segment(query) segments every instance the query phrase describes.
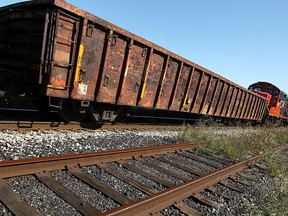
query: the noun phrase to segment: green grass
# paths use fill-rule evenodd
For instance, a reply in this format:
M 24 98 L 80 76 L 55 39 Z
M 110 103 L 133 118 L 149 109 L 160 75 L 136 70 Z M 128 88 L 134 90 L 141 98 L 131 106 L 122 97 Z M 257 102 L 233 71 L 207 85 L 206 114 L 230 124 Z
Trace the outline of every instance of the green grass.
M 284 128 L 253 128 L 245 129 L 229 128 L 227 133 L 225 128 L 221 129 L 201 128 L 197 128 L 187 127 L 182 135 L 182 141 L 205 141 L 209 143 L 205 146 L 199 147 L 199 151 L 205 151 L 207 148 L 216 154 L 231 160 L 237 161 L 245 159 L 253 154 L 257 154 L 262 153 L 269 154 L 271 150 L 280 145 L 288 142 L 288 129 Z
M 288 157 L 283 155 L 284 154 L 276 154 L 278 155 L 269 156 L 265 158 L 265 164 L 266 162 L 267 169 L 271 176 L 278 176 L 286 178 L 288 178 L 288 171 L 286 165 L 288 162 Z

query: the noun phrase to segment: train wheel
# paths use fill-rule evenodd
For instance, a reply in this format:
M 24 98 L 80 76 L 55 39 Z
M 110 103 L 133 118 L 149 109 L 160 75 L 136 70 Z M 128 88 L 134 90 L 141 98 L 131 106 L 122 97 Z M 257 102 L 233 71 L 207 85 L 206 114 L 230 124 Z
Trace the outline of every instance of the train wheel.
M 85 108 L 81 107 L 81 103 L 80 101 L 61 99 L 59 102 L 59 107 L 62 107 L 57 109 L 58 114 L 62 120 L 63 120 L 66 122 L 79 122 L 85 118 L 86 114 Z

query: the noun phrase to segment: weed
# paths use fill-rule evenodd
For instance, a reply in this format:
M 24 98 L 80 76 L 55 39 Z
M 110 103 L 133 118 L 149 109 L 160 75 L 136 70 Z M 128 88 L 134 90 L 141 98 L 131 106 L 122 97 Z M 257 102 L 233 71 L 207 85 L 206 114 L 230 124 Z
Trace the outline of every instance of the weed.
M 268 182 L 259 186 L 258 190 L 260 193 L 256 203 L 246 202 L 246 211 L 245 215 L 278 215 L 276 216 L 288 215 L 287 211 L 288 207 L 288 169 L 287 162 L 288 154 L 274 154 L 273 149 L 285 143 L 288 143 L 288 128 L 249 128 L 241 129 L 225 128 L 221 129 L 201 128 L 202 129 L 189 127 L 183 132 L 182 139 L 184 141 L 206 141 L 208 144 L 197 149 L 204 152 L 209 149 L 216 154 L 234 161 L 242 160 L 255 154 L 259 154 L 261 153 L 265 155 L 265 166 L 270 176 Z
M 257 190 L 260 192 L 260 196 L 258 198 L 258 202 L 256 205 L 251 203 L 246 203 L 246 215 L 278 215 L 276 216 L 288 215 L 287 211 L 288 207 L 288 171 L 286 166 L 287 156 L 286 157 L 282 155 L 277 155 L 277 157 L 265 159 L 266 166 L 271 176 L 269 181 L 265 184 L 260 186 Z
M 258 129 L 250 128 L 246 129 L 228 128 L 219 129 L 203 128 L 197 128 L 187 127 L 182 135 L 182 141 L 205 141 L 209 144 L 204 146 L 199 147 L 199 151 L 204 151 L 208 149 L 212 150 L 214 153 L 234 161 L 242 160 L 254 154 L 264 153 L 269 154 L 271 150 L 280 145 L 288 142 L 288 129 L 284 128 L 256 128 Z

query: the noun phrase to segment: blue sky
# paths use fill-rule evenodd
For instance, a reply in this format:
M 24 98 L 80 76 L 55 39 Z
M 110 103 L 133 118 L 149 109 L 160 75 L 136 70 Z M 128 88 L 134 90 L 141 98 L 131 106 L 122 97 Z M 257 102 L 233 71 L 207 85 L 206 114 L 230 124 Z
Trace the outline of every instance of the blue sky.
M 192 61 L 246 88 L 251 84 L 258 81 L 267 81 L 274 84 L 287 93 L 288 91 L 288 1 L 282 0 L 213 0 L 144 0 L 72 0 L 66 1 L 99 17 L 119 26 Z M 0 6 L 20 1 L 15 0 L 1 0 Z

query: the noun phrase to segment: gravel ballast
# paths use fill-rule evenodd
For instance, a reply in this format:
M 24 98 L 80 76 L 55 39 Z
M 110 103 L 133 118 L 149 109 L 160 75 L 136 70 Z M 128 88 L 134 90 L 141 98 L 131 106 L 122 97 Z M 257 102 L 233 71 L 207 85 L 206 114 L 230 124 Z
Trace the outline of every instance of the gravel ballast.
M 100 151 L 167 144 L 177 143 L 181 137 L 181 133 L 172 130 L 166 131 L 162 130 L 140 131 L 123 130 L 113 131 L 100 130 L 98 131 L 83 131 L 79 132 L 67 131 L 47 131 L 43 132 L 33 131 L 22 133 L 14 131 L 4 131 L 0 132 L 0 160 L 14 160 L 28 158 L 80 153 L 85 152 Z M 207 192 L 201 192 L 204 196 L 219 203 L 221 207 L 218 210 L 201 204 L 192 198 L 188 198 L 185 203 L 189 206 L 193 207 L 206 215 L 241 215 L 245 214 L 247 204 L 252 207 L 258 203 L 259 194 L 263 189 L 268 188 L 267 183 L 271 182 L 272 178 L 263 173 L 255 177 L 260 180 L 256 182 L 251 182 L 250 186 L 234 183 L 238 186 L 244 189 L 246 193 L 240 193 L 226 188 L 218 183 L 216 187 L 226 194 L 232 196 L 231 200 L 224 199 L 223 197 Z M 79 215 L 76 209 L 66 203 L 33 176 L 25 176 L 5 180 L 5 183 L 11 186 L 16 193 L 23 197 L 25 201 L 45 215 Z M 119 206 L 119 204 L 88 185 L 80 181 L 67 171 L 57 171 L 52 173 L 53 178 L 75 193 L 84 200 L 102 211 L 106 211 Z M 83 168 L 83 171 L 104 182 L 108 187 L 112 187 L 119 192 L 129 197 L 135 201 L 148 195 L 107 173 L 95 166 Z M 121 164 L 111 162 L 108 166 L 158 191 L 163 191 L 166 187 L 140 175 L 124 168 Z M 135 161 L 130 161 L 127 163 L 134 164 L 141 169 L 169 181 L 174 184 L 179 184 L 182 182 L 139 163 Z M 160 161 L 156 158 L 150 157 L 147 161 L 157 164 L 183 176 L 191 178 L 196 177 L 180 170 Z M 175 208 L 171 207 L 162 211 L 162 215 L 184 215 Z M 191 164 L 182 164 L 205 174 L 205 170 L 193 167 L 191 162 L 198 163 L 179 155 L 176 156 L 185 160 Z M 0 216 L 8 216 L 12 215 L 0 201 Z M 165 155 L 164 158 L 172 162 L 179 162 L 178 160 Z M 229 136 L 235 130 L 231 129 L 226 133 L 222 133 Z M 194 153 L 184 153 L 188 155 L 194 155 Z M 216 166 L 220 164 L 215 161 Z M 209 161 L 204 157 L 200 158 Z
M 100 131 L 83 131 L 79 132 L 69 131 L 48 131 L 42 132 L 36 131 L 32 131 L 24 133 L 13 131 L 0 132 L 0 160 L 16 160 L 26 158 L 42 157 L 47 156 L 55 155 L 72 154 L 86 152 L 91 152 L 138 147 L 150 146 L 176 143 L 179 139 L 180 133 L 176 131 L 155 130 L 151 131 L 132 131 L 126 130 L 112 131 L 102 130 Z
M 60 155 L 121 149 L 177 143 L 181 134 L 176 131 L 155 130 L 147 131 L 120 130 L 110 131 L 106 130 L 88 131 L 51 131 L 42 132 L 38 131 L 32 131 L 23 133 L 15 131 L 0 131 L 0 160 L 19 160 L 19 159 Z M 79 215 L 79 213 L 71 206 L 66 203 L 33 176 L 10 178 L 4 182 L 11 186 L 16 193 L 23 197 L 25 201 L 45 215 Z M 119 206 L 116 202 L 78 180 L 67 172 L 63 172 L 57 171 L 52 174 L 53 178 L 75 193 L 84 200 L 102 211 L 106 211 Z M 100 172 L 97 167 L 84 168 L 86 172 L 101 180 L 111 187 L 113 187 L 120 192 L 134 199 L 138 199 L 147 196 L 140 191 L 134 188 L 104 172 Z M 164 188 L 152 181 L 134 173 L 123 169 L 118 164 L 114 168 L 126 173 L 141 182 L 146 183 L 156 189 L 163 190 Z M 0 215 L 10 216 L 11 214 L 0 201 Z M 49 202 L 43 202 L 44 199 Z

